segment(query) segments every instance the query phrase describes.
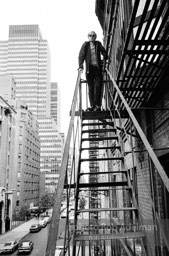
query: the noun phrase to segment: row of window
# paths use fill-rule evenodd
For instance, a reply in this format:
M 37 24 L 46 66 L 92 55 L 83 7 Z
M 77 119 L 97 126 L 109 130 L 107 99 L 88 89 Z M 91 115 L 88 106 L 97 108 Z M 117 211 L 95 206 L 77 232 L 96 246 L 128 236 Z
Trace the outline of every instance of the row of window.
M 26 72 L 31 71 L 35 71 L 36 70 L 37 71 L 36 74 L 42 71 L 46 71 L 46 68 L 42 68 L 46 65 L 42 65 L 44 66 L 41 68 L 40 67 L 36 65 L 37 66 L 33 65 L 32 66 L 34 67 L 30 68 L 29 64 L 28 66 L 27 64 L 28 68 L 25 68 L 26 65 L 24 65 L 24 69 L 21 65 L 18 65 L 18 68 L 15 64 L 15 66 L 12 65 L 11 67 L 13 68 L 9 68 L 10 65 L 8 65 L 8 70 L 7 68 L 8 72 L 12 71 L 16 71 L 14 72 L 19 71 L 28 71 Z
M 23 76 L 23 75 L 27 75 L 30 74 L 28 75 L 33 76 L 33 74 L 36 79 L 38 75 L 39 76 L 43 76 L 42 75 L 46 76 L 47 74 L 47 72 L 43 72 L 43 70 L 39 70 L 36 72 L 28 72 L 28 69 L 27 71 L 26 69 L 27 72 L 23 73 L 25 72 L 20 72 L 23 70 L 18 70 L 18 72 L 15 71 L 17 70 L 8 70 L 8 75 L 13 75 L 13 73 L 16 77 L 20 75 Z M 45 69 L 44 71 L 46 71 Z
M 20 80 L 22 79 L 30 81 L 35 80 L 34 83 L 36 84 L 40 82 L 38 81 L 46 81 L 46 77 L 47 76 L 43 77 L 42 76 L 38 78 L 38 80 L 37 82 L 37 77 L 31 77 L 27 76 L 21 77 L 17 76 L 19 77 L 15 76 L 15 79 L 16 85 L 19 81 Z M 9 73 L 8 75 L 10 75 Z M 26 75 L 28 75 L 27 73 Z
M 44 137 L 42 136 L 46 137 L 47 136 L 48 137 L 57 137 L 58 133 L 56 129 L 56 131 L 52 130 L 48 130 L 48 132 L 47 133 L 53 133 L 55 134 L 51 135 L 46 134 L 46 136 L 44 135 L 41 135 L 41 137 Z M 40 133 L 41 134 L 41 133 L 45 133 L 47 132 L 45 130 L 41 130 Z M 58 140 L 58 142 L 61 142 L 61 140 Z
M 41 61 L 40 63 L 36 61 L 36 63 L 34 64 L 27 64 L 21 65 L 17 63 L 14 65 L 12 64 L 11 66 L 9 62 L 8 64 L 8 68 L 9 72 L 11 67 L 11 70 L 18 68 L 18 70 L 25 70 L 23 69 L 27 70 L 31 69 L 30 70 L 38 69 L 42 70 L 40 69 L 47 66 L 46 64 L 41 64 Z M 47 68 L 43 69 L 46 70 L 46 69 Z M 24 68 L 27 67 L 29 68 Z
M 22 81 L 24 82 L 17 81 L 16 86 L 17 88 L 19 84 L 28 84 L 28 85 L 32 84 L 36 86 L 38 85 L 36 84 L 40 85 L 38 84 L 46 84 L 46 82 L 44 81 L 32 82 L 34 81 Z
M 29 55 L 31 56 L 27 55 L 26 56 L 24 55 L 19 55 L 21 56 L 18 55 L 16 56 L 10 56 L 9 55 L 8 60 L 10 63 L 11 59 L 20 59 L 21 62 L 23 58 L 24 59 L 32 59 L 30 60 L 34 59 L 32 58 L 37 59 L 37 55 Z M 47 53 L 43 53 L 43 54 L 42 56 L 42 52 L 41 55 L 38 55 L 38 60 L 41 59 L 46 59 L 47 57 Z
M 40 86 L 40 88 L 39 87 L 37 83 L 36 85 L 29 86 L 31 85 L 27 86 L 22 86 L 24 85 L 20 86 L 17 86 L 17 91 L 22 90 L 25 92 L 25 90 L 29 90 L 27 91 L 34 89 L 35 89 L 37 93 L 37 89 L 40 90 L 41 90 L 41 88 L 44 89 L 47 87 L 44 85 Z M 41 100 L 40 98 L 39 101 Z
M 32 48 L 28 49 L 28 48 L 23 50 L 23 52 L 21 48 L 16 49 L 18 50 L 12 48 L 10 52 L 10 49 L 8 52 L 8 56 L 17 54 L 17 55 L 21 54 L 19 55 L 24 54 L 24 55 L 27 54 L 33 54 L 38 55 L 39 53 L 38 49 L 34 49 Z M 34 51 L 35 50 L 37 51 Z
M 45 177 L 45 180 L 58 180 L 60 178 L 58 177 Z
M 58 170 L 54 169 L 52 169 L 48 171 L 43 171 L 43 170 L 42 168 L 42 172 L 46 174 L 45 175 L 55 174 L 59 175 L 60 174 L 60 170 L 56 169 Z
M 53 138 L 46 140 L 48 139 L 43 138 L 45 139 L 41 140 L 41 142 L 46 143 L 51 143 L 52 142 L 53 143 L 57 143 L 58 141 L 59 140 L 51 139 Z M 57 144 L 55 145 L 59 147 L 60 145 L 61 144 Z
M 57 182 L 48 182 L 50 183 L 45 183 L 46 186 L 53 185 L 57 185 L 59 183 Z
M 31 59 L 27 60 L 27 63 L 33 63 L 31 62 L 38 64 L 40 67 L 41 63 L 47 63 L 47 59 L 39 59 L 35 58 L 37 59 Z M 8 60 L 9 64 L 12 63 L 14 63 L 18 64 L 16 63 L 21 63 L 21 65 L 25 66 L 26 64 L 25 65 L 26 60 L 24 60 L 24 61 L 19 59 L 17 60 L 18 59 L 13 60 L 15 59 L 11 60 L 12 59 Z M 14 64 L 12 64 L 14 65 L 16 64 Z

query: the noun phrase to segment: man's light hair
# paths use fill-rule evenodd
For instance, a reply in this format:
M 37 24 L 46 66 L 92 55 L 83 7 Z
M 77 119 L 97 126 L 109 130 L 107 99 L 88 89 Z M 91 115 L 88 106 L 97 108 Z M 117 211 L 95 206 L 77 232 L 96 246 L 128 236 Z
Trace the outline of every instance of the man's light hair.
M 95 34 L 95 38 L 97 38 L 97 35 L 95 31 L 91 31 L 88 33 L 88 37 L 90 34 Z

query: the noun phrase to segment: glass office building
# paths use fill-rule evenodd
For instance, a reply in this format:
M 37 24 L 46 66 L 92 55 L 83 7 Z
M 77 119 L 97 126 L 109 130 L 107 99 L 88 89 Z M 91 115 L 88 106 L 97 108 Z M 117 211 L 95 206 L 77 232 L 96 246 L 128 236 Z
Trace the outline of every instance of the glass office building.
M 35 115 L 39 123 L 39 132 L 41 144 L 41 172 L 46 171 L 44 160 L 44 150 L 46 155 L 50 155 L 50 159 L 57 158 L 59 161 L 59 165 L 61 160 L 63 151 L 63 141 L 60 135 L 58 113 L 60 106 L 57 92 L 58 88 L 55 83 L 50 83 L 50 60 L 49 49 L 47 40 L 42 39 L 41 33 L 38 25 L 9 25 L 9 41 L 0 41 L 0 75 L 5 75 L 13 78 L 16 86 L 15 98 L 26 102 L 30 111 Z M 51 146 L 53 149 L 53 143 L 52 146 L 44 144 L 45 139 L 49 145 L 50 143 L 49 136 L 54 133 L 62 145 L 54 144 L 55 149 L 51 153 Z M 55 98 L 51 96 L 51 90 L 55 92 Z M 52 171 L 53 169 L 48 168 L 48 172 Z M 58 171 L 57 173 L 57 179 L 58 177 Z M 44 137 L 45 134 L 46 140 Z

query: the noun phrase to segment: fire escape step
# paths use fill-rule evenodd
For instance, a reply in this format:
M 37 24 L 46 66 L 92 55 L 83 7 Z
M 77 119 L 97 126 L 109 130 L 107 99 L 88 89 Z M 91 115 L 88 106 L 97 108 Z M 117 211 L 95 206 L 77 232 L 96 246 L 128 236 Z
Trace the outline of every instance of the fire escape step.
M 134 211 L 139 210 L 135 207 L 118 207 L 114 208 L 115 207 L 111 208 L 99 208 L 81 209 L 77 210 L 77 212 L 95 212 L 110 211 Z
M 89 161 L 102 161 L 115 160 L 122 160 L 125 158 L 121 157 L 114 157 L 110 158 L 92 158 L 80 159 L 80 162 Z
M 127 171 L 117 171 L 103 172 L 97 171 L 99 172 L 91 172 L 81 173 L 78 175 L 94 175 L 107 174 L 121 174 L 119 173 L 127 174 Z
M 82 134 L 87 133 L 101 133 L 112 132 L 116 132 L 116 129 L 112 128 L 114 129 L 96 129 L 82 130 Z
M 119 149 L 120 151 L 121 147 L 119 146 L 112 146 L 110 147 L 91 147 L 85 148 L 81 148 L 81 150 L 101 150 L 106 149 L 104 150 L 112 149 L 110 150 L 115 149 Z
M 98 187 L 107 187 L 122 186 L 126 186 L 128 185 L 127 181 L 119 181 L 114 182 L 96 182 L 90 183 L 92 182 L 88 183 L 79 183 L 79 188 L 83 188 L 81 187 L 85 188 Z
M 90 111 L 92 112 L 87 111 L 86 112 L 82 112 L 82 120 L 94 120 L 98 119 L 96 120 L 101 119 L 111 119 L 110 111 Z
M 124 186 L 116 187 L 117 186 L 110 188 L 109 186 L 108 191 L 112 191 L 119 190 L 117 191 L 122 190 L 127 190 L 125 191 L 129 190 L 133 189 L 132 188 L 128 186 Z M 103 192 L 103 194 L 105 190 L 108 190 L 106 188 L 98 189 L 98 187 L 96 191 L 96 188 L 90 189 L 89 187 L 88 191 L 93 192 L 100 192 L 98 193 Z M 82 188 L 80 189 L 78 190 L 80 191 L 84 191 L 84 189 Z
M 105 123 L 101 122 L 103 123 L 98 122 L 96 123 L 97 122 L 93 122 L 91 123 L 92 122 L 88 123 L 82 123 L 82 127 L 87 126 L 101 126 L 99 125 L 103 126 L 107 125 L 114 126 L 114 124 L 111 120 L 111 122 L 103 122 Z
M 82 138 L 82 142 L 85 141 L 97 141 L 110 140 L 118 140 L 118 137 L 117 136 L 113 136 L 111 137 L 106 137 L 92 138 Z
M 85 183 L 79 183 L 78 186 L 78 190 L 80 190 L 82 188 L 88 188 L 90 190 L 91 190 L 90 188 L 95 188 L 95 191 L 97 191 L 108 190 L 106 189 L 110 190 L 110 187 L 123 187 L 125 189 L 130 189 L 130 187 L 128 185 L 127 181 L 121 181 L 117 182 L 117 181 L 115 182 L 101 182 Z M 69 187 L 70 188 L 74 188 L 76 187 L 76 183 L 72 183 L 74 184 L 65 184 L 64 187 L 65 189 Z M 100 188 L 103 187 L 102 189 L 98 189 L 96 190 L 96 188 Z M 109 188 L 106 188 L 107 187 Z

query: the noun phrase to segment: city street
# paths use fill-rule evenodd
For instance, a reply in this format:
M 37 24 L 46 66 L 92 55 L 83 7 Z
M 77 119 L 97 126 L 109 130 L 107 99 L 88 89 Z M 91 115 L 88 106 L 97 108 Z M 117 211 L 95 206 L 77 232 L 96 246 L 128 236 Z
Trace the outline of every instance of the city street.
M 21 240 L 22 241 L 30 240 L 33 241 L 34 245 L 34 247 L 32 251 L 29 255 L 32 256 L 43 256 L 46 248 L 48 234 L 50 225 L 48 224 L 46 227 L 41 229 L 41 231 L 34 233 L 30 233 Z M 6 254 L 4 255 L 11 256 L 11 255 L 14 256 L 18 255 L 22 256 L 26 254 L 18 254 L 18 250 L 11 254 Z

